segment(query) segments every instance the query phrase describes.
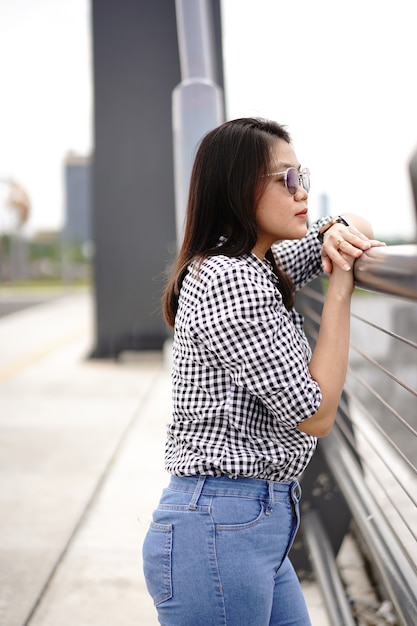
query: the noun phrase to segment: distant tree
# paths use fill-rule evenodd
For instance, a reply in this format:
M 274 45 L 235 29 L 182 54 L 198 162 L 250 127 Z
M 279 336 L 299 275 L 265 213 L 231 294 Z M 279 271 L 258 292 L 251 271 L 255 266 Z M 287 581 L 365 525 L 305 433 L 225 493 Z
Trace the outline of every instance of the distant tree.
M 11 178 L 8 182 L 9 184 L 9 194 L 6 199 L 6 205 L 15 213 L 17 220 L 17 231 L 27 222 L 30 214 L 31 204 L 30 199 L 28 194 L 21 184 Z

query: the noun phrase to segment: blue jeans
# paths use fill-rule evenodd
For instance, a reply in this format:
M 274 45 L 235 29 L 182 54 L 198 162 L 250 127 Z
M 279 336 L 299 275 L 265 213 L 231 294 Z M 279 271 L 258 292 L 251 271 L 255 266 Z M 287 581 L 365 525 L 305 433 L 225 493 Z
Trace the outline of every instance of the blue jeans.
M 300 488 L 298 482 L 280 483 L 258 479 L 196 476 L 180 478 L 173 476 L 168 487 L 163 492 L 143 545 L 144 572 L 147 586 L 157 608 L 159 621 L 162 626 L 311 626 L 306 606 L 299 582 L 288 556 L 289 551 L 298 528 Z

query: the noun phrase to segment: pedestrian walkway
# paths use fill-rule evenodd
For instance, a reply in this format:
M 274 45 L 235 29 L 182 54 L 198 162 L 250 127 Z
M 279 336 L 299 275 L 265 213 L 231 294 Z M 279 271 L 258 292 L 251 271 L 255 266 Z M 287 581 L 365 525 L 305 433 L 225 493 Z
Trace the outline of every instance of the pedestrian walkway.
M 160 353 L 134 353 L 116 362 L 87 359 L 93 345 L 92 301 L 88 293 L 68 293 L 61 297 L 0 318 L 0 622 L 0 626 L 157 626 L 156 613 L 144 585 L 140 552 L 152 511 L 167 480 L 163 467 L 165 425 L 169 418 L 171 397 L 169 367 Z M 328 626 L 319 591 L 315 584 L 304 586 L 314 626 Z

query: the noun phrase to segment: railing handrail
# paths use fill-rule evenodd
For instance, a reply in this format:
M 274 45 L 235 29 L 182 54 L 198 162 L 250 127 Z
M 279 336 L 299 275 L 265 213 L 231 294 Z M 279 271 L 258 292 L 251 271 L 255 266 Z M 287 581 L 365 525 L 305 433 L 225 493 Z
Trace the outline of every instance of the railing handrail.
M 366 434 L 352 418 L 350 403 L 355 400 L 354 390 L 345 385 L 346 401 L 341 402 L 338 419 L 331 434 L 320 442 L 320 448 L 327 467 L 342 493 L 355 524 L 355 532 L 361 540 L 375 576 L 377 587 L 382 596 L 390 600 L 402 626 L 417 625 L 417 564 L 408 551 L 409 545 L 414 548 L 414 533 L 408 534 L 410 526 L 404 516 L 415 501 L 407 491 L 399 503 L 399 508 L 394 511 L 395 517 L 387 515 L 373 491 L 374 488 L 391 502 L 389 489 L 384 490 L 375 478 L 375 472 L 381 470 L 379 463 L 374 471 L 372 464 L 373 454 L 369 460 L 361 454 L 368 454 L 370 446 Z M 366 252 L 355 262 L 354 269 L 355 286 L 365 290 L 404 299 L 410 304 L 417 302 L 417 244 L 412 244 L 399 245 L 373 248 Z M 303 533 L 313 559 L 313 567 L 334 624 L 338 626 L 345 626 L 345 600 L 336 593 L 340 586 L 340 581 L 335 581 L 335 562 L 328 566 L 325 561 L 330 559 L 329 551 L 325 552 L 326 541 L 318 535 L 315 520 L 307 516 L 308 525 Z M 312 342 L 316 341 L 320 319 L 320 306 L 324 299 L 320 281 L 315 288 L 314 284 L 303 290 L 304 301 L 300 308 L 307 322 L 306 329 Z M 412 337 L 403 337 L 389 329 L 384 329 L 366 319 L 355 316 L 360 320 L 405 346 L 410 350 L 416 350 L 417 346 Z M 389 371 L 384 365 L 374 360 L 380 371 L 402 389 L 415 395 L 415 389 L 399 378 L 397 370 Z M 329 532 L 325 525 L 326 520 L 316 502 L 317 520 L 322 522 L 323 533 Z M 383 403 L 384 410 L 394 411 L 395 405 Z M 366 412 L 360 415 L 360 425 L 365 424 Z M 416 436 L 408 422 L 404 422 L 411 435 Z M 372 360 L 361 349 L 361 355 L 367 362 Z M 356 435 L 361 442 L 358 448 Z M 408 311 L 408 304 L 401 308 Z M 409 458 L 400 454 L 399 459 Z M 382 481 L 387 479 L 383 471 Z
M 359 288 L 395 296 L 404 297 L 408 299 L 417 301 L 417 244 L 405 244 L 382 247 L 374 247 L 367 251 L 355 262 L 354 269 L 355 284 Z

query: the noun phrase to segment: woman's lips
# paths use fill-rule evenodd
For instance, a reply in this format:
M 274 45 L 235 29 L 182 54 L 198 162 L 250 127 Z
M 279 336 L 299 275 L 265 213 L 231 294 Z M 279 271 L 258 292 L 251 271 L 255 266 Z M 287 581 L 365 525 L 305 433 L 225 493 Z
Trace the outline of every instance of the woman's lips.
M 303 218 L 301 219 L 306 219 L 307 217 L 308 211 L 309 210 L 305 209 L 296 214 L 296 217 Z

